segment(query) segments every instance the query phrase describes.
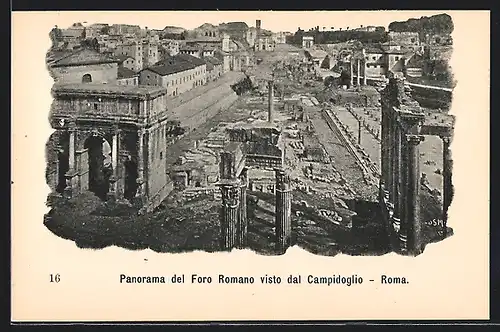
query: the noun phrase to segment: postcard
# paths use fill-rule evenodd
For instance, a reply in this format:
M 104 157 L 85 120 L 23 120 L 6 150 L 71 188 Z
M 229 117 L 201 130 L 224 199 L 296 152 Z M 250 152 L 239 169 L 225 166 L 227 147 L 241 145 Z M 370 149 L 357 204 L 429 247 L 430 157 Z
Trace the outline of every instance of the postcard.
M 19 322 L 186 322 L 305 320 L 464 320 L 489 318 L 489 11 L 437 11 L 299 11 L 13 12 L 12 17 L 12 238 L 12 321 Z

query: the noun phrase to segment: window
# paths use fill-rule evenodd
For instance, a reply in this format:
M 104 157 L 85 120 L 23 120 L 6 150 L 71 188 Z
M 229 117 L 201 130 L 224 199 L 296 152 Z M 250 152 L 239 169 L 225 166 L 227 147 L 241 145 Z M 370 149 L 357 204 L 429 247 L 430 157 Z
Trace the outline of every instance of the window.
M 87 74 L 83 75 L 82 79 L 82 83 L 90 83 L 92 82 L 92 78 L 90 74 Z
M 411 38 L 411 42 L 414 43 L 415 42 L 415 38 Z
M 163 153 L 164 152 L 160 151 L 160 159 L 164 158 L 163 157 Z
M 98 104 L 96 103 L 94 103 L 94 110 L 98 110 Z
M 399 60 L 399 56 L 396 56 L 395 59 L 397 62 Z

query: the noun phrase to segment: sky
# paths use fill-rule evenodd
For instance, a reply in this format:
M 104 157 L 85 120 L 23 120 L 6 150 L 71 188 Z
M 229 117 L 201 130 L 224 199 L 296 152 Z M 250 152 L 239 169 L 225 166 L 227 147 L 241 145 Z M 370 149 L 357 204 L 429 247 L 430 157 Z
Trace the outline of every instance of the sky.
M 162 29 L 166 26 L 177 26 L 189 29 L 193 29 L 205 23 L 211 23 L 215 25 L 225 22 L 243 21 L 250 26 L 255 26 L 255 19 L 261 19 L 263 28 L 274 32 L 281 31 L 295 32 L 299 26 L 303 31 L 319 25 L 321 31 L 323 27 L 332 28 L 353 28 L 370 25 L 387 27 L 392 21 L 404 21 L 410 18 L 417 18 L 445 13 L 447 11 L 199 11 L 195 12 L 189 11 L 124 12 L 114 11 L 116 12 L 60 12 L 58 19 L 54 24 L 62 28 L 67 27 L 76 22 L 88 22 L 84 25 L 95 23 L 102 23 L 115 24 L 119 23 L 140 25 L 142 28 L 147 27 L 151 29 Z M 452 16 L 452 12 L 447 12 Z

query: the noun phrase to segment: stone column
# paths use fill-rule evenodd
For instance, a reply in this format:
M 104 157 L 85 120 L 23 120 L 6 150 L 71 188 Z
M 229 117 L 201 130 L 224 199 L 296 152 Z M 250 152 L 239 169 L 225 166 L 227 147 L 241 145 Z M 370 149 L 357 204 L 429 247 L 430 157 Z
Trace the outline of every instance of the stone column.
M 64 194 L 67 198 L 71 198 L 75 193 L 77 184 L 75 180 L 77 173 L 75 161 L 75 141 L 76 129 L 74 124 L 70 124 L 68 129 L 69 135 L 68 161 L 69 166 L 66 174 L 65 175 L 66 182 L 66 186 L 64 190 Z
M 399 160 L 397 164 L 398 186 L 397 190 L 397 194 L 398 198 L 395 203 L 396 215 L 402 220 L 406 220 L 405 213 L 407 205 L 406 200 L 406 181 L 408 174 L 408 152 L 407 145 L 405 139 L 406 135 L 404 132 L 403 128 L 399 127 L 399 139 L 395 140 L 399 151 Z
M 363 85 L 367 85 L 367 75 L 366 70 L 367 66 L 366 64 L 366 60 L 363 60 Z
M 452 163 L 450 147 L 451 139 L 450 137 L 442 137 L 443 143 L 443 223 L 444 227 L 443 232 L 444 232 L 443 237 L 447 237 L 447 232 L 448 209 L 451 203 L 453 195 L 452 174 Z
M 239 212 L 239 192 L 238 183 L 232 184 L 224 184 L 221 186 L 222 196 L 222 206 L 220 219 L 221 227 L 221 246 L 222 250 L 230 250 L 235 247 L 236 241 L 236 233 L 237 223 Z
M 420 217 L 420 187 L 419 146 L 420 142 L 424 140 L 424 137 L 419 135 L 406 135 L 408 151 L 407 180 L 407 204 L 405 226 L 407 226 L 408 232 L 408 250 L 411 255 L 418 255 L 423 251 L 422 244 L 422 233 L 421 235 L 422 227 Z
M 138 129 L 137 136 L 138 141 L 137 144 L 137 160 L 138 176 L 136 182 L 137 184 L 136 199 L 142 203 L 143 203 L 146 195 L 145 180 L 145 173 L 144 175 L 145 167 L 145 160 L 144 162 L 145 154 L 145 146 L 144 142 L 146 134 L 145 129 Z
M 389 159 L 388 152 L 389 143 L 388 120 L 388 116 L 386 108 L 387 106 L 383 104 L 382 106 L 381 125 L 381 167 L 382 179 L 386 190 L 388 183 L 388 167 L 387 167 Z
M 275 170 L 276 182 L 276 202 L 275 219 L 276 241 L 276 250 L 281 253 L 284 253 L 291 244 L 291 205 L 292 195 L 291 191 L 290 178 L 281 167 Z
M 247 215 L 247 187 L 248 185 L 247 170 L 248 169 L 244 168 L 241 173 L 239 178 L 240 182 L 239 187 L 239 199 L 240 203 L 239 208 L 239 213 L 237 235 L 237 243 L 240 248 L 245 248 L 247 245 L 248 220 Z
M 354 77 L 353 79 L 354 74 L 353 69 L 353 62 L 351 59 L 350 64 L 350 86 L 353 86 L 354 82 Z
M 387 181 L 387 189 L 390 195 L 390 201 L 394 203 L 393 187 L 394 189 L 393 174 L 393 169 L 392 165 L 394 148 L 394 111 L 395 110 L 391 109 L 388 115 L 387 130 L 388 134 L 387 145 L 386 150 L 387 148 L 387 164 L 386 162 L 388 180 Z
M 268 82 L 268 122 L 272 123 L 274 118 L 274 81 L 272 80 Z
M 401 208 L 400 204 L 401 198 L 401 187 L 402 183 L 401 178 L 401 129 L 398 123 L 395 120 L 394 133 L 394 154 L 392 162 L 393 163 L 394 181 L 394 188 L 393 190 L 394 196 L 395 214 L 397 218 L 401 218 L 400 212 Z
M 117 170 L 118 164 L 119 142 L 119 130 L 116 126 L 113 130 L 113 134 L 111 151 L 112 165 L 112 174 L 110 178 L 110 190 L 108 193 L 108 199 L 112 199 L 112 200 L 116 199 L 117 191 L 117 180 L 118 174 Z
M 357 61 L 357 86 L 360 86 L 360 76 L 361 72 L 360 68 L 361 68 L 360 62 L 361 62 L 359 58 Z

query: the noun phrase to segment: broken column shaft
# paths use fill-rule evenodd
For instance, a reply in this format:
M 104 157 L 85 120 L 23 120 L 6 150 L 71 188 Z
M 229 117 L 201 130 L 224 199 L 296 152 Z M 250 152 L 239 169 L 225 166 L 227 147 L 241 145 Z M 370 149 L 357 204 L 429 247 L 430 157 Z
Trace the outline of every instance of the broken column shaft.
M 222 250 L 231 250 L 236 245 L 236 239 L 237 223 L 239 215 L 239 187 L 237 183 L 231 184 L 224 184 L 221 186 L 222 196 L 222 207 L 220 219 L 221 225 L 221 244 Z
M 275 169 L 276 181 L 276 202 L 275 219 L 276 241 L 276 248 L 279 253 L 284 253 L 291 244 L 291 205 L 292 197 L 290 179 L 283 169 Z

